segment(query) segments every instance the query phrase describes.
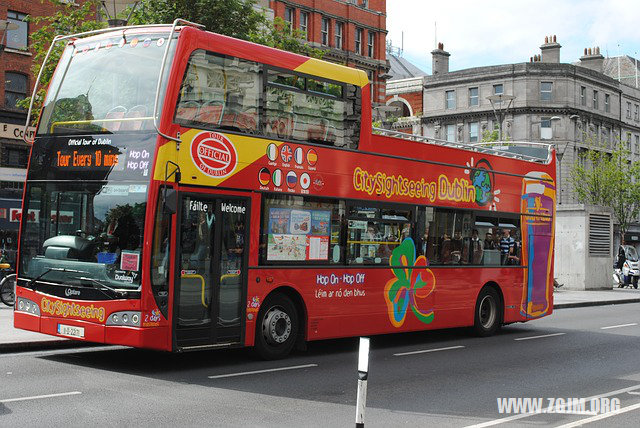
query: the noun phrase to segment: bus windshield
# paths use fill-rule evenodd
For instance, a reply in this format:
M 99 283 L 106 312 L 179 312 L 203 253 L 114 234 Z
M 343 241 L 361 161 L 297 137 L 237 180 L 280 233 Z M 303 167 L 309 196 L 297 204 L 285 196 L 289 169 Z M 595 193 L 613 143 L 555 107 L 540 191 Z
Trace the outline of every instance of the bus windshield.
M 164 34 L 119 34 L 107 38 L 80 40 L 70 43 L 63 53 L 48 91 L 37 133 L 41 135 L 51 134 L 110 133 L 140 131 L 153 129 L 153 113 L 157 81 L 168 35 Z
M 108 182 L 34 182 L 29 185 L 26 196 L 26 207 L 21 244 L 20 276 L 29 279 L 39 279 L 51 283 L 63 282 L 67 285 L 86 285 L 87 280 L 113 288 L 126 289 L 139 289 L 142 255 L 144 220 L 146 206 L 147 184 L 138 182 Z

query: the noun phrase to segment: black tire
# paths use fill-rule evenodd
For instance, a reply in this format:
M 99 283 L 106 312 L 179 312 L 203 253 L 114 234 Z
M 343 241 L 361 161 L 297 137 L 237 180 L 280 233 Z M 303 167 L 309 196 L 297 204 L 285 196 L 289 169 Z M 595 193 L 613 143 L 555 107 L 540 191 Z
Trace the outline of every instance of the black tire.
M 15 290 L 16 274 L 6 275 L 0 283 L 0 299 L 5 305 L 13 307 L 15 303 Z
M 277 293 L 267 298 L 261 306 L 256 322 L 255 343 L 255 350 L 261 358 L 268 360 L 272 360 L 284 358 L 290 353 L 294 346 L 297 338 L 299 326 L 299 316 L 295 306 L 289 297 L 281 293 Z
M 473 329 L 476 335 L 483 337 L 490 336 L 496 333 L 499 329 L 501 325 L 502 315 L 502 309 L 499 296 L 495 289 L 490 287 L 484 287 L 481 291 L 476 302 L 474 316 L 474 325 Z
M 637 276 L 633 276 L 632 282 L 633 286 L 634 289 L 638 289 L 638 283 L 639 277 Z

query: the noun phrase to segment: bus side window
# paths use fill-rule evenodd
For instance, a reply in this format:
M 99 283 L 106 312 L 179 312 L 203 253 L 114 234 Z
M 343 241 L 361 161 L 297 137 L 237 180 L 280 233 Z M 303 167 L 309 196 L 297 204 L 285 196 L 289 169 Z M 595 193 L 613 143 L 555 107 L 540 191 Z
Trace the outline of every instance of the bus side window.
M 501 234 L 499 240 L 499 246 L 501 257 L 500 264 L 505 265 L 521 265 L 522 241 L 520 227 L 520 218 L 500 218 L 499 226 Z

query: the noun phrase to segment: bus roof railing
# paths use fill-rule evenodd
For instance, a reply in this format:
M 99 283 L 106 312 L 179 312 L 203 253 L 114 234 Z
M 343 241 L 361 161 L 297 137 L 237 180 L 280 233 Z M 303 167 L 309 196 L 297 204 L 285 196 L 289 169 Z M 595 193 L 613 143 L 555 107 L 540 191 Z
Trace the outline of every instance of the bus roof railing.
M 465 150 L 521 160 L 538 163 L 549 163 L 551 160 L 551 155 L 554 145 L 549 143 L 530 142 L 522 141 L 498 141 L 474 143 L 451 142 L 446 140 L 438 139 L 381 128 L 373 127 L 374 134 L 397 138 L 420 143 L 444 146 Z M 538 148 L 545 149 L 545 157 L 531 155 L 509 151 L 509 148 Z M 502 149 L 505 145 L 508 149 Z M 482 147 L 484 146 L 493 146 L 491 147 Z
M 97 35 L 105 33 L 144 28 L 161 28 L 159 27 L 171 28 L 171 38 L 179 23 L 204 29 L 204 25 L 178 18 L 171 24 L 152 24 L 112 27 L 103 28 L 84 32 L 67 35 L 56 35 L 51 43 L 40 68 L 36 81 L 34 85 L 23 133 L 23 140 L 27 143 L 32 144 L 34 140 L 29 140 L 27 136 L 27 130 L 31 119 L 31 115 L 39 84 L 43 71 L 55 44 L 60 41 L 71 39 L 78 39 L 84 37 Z M 164 69 L 164 65 L 168 51 L 168 42 L 164 53 L 162 66 Z M 170 139 L 175 139 L 175 137 L 171 137 L 160 134 Z M 162 77 L 162 71 L 158 79 L 160 81 Z M 156 121 L 154 119 L 154 126 Z M 154 107 L 154 113 L 156 111 Z

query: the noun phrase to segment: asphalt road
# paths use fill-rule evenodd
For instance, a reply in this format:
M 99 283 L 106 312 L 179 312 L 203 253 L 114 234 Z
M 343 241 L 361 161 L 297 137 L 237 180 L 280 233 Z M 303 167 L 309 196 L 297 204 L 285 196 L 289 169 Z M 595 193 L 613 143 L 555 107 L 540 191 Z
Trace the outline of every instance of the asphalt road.
M 373 337 L 365 426 L 415 425 L 420 426 L 518 426 L 527 425 L 557 426 L 579 422 L 595 426 L 638 426 L 640 419 L 640 303 L 558 310 L 550 317 L 530 323 L 506 326 L 498 336 L 482 339 L 469 336 L 464 329 Z M 310 343 L 308 350 L 281 361 L 257 361 L 248 350 L 205 352 L 177 355 L 123 348 L 72 349 L 0 355 L 0 426 L 64 425 L 69 426 L 105 424 L 123 426 L 137 425 L 292 426 L 353 426 L 355 418 L 357 338 Z M 548 408 L 549 398 L 586 398 L 585 413 L 499 414 L 497 398 L 542 398 L 543 408 Z M 617 414 L 589 413 L 592 396 L 601 406 L 619 399 Z

